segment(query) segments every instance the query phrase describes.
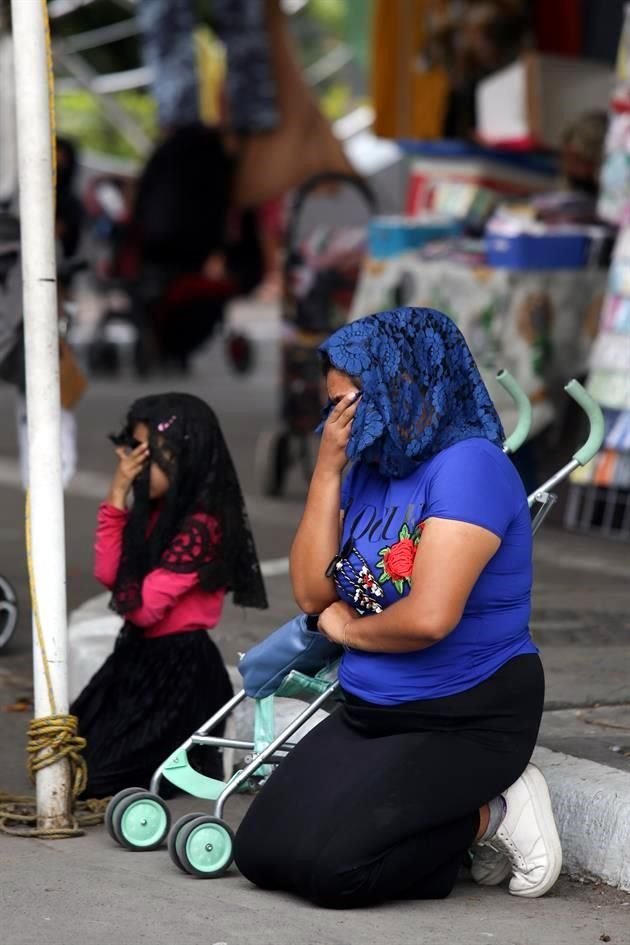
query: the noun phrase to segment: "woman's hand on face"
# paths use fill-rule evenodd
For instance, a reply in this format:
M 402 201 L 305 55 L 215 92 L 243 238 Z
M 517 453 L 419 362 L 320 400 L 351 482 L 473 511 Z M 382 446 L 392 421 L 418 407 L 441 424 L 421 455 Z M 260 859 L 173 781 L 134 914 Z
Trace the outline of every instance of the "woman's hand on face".
M 127 497 L 134 481 L 146 466 L 149 456 L 149 447 L 147 443 L 143 443 L 134 449 L 129 451 L 122 447 L 117 448 L 115 452 L 119 459 L 119 463 L 114 475 L 108 501 L 116 507 L 125 508 Z
M 357 409 L 360 391 L 352 391 L 340 399 L 331 412 L 324 425 L 320 445 L 318 459 L 318 465 L 329 471 L 340 474 L 347 462 L 346 448 L 350 438 L 352 423 Z
M 346 603 L 342 601 L 336 601 L 328 607 L 319 615 L 318 626 L 323 635 L 333 642 L 343 645 L 348 644 L 348 625 L 352 622 L 360 619 L 356 612 Z

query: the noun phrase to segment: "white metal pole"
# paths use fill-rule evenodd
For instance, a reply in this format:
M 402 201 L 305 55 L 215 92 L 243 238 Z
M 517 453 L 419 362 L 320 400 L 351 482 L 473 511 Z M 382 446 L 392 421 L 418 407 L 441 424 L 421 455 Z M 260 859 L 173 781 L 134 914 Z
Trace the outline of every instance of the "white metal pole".
M 18 143 L 28 428 L 32 566 L 45 655 L 40 644 L 34 619 L 33 634 L 35 718 L 67 712 L 67 625 L 64 520 L 60 448 L 59 348 L 52 173 L 51 122 L 44 0 L 12 0 Z M 62 827 L 70 824 L 70 779 L 68 762 L 62 760 L 37 772 L 37 802 L 38 822 L 41 827 Z M 45 673 L 45 661 L 48 667 L 53 699 Z

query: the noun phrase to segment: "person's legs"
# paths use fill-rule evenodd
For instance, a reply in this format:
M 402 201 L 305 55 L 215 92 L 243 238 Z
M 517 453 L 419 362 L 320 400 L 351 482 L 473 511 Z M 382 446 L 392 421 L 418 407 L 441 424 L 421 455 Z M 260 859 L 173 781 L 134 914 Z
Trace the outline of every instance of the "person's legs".
M 200 726 L 228 701 L 232 694 L 232 687 L 220 653 L 205 631 L 192 631 L 154 639 L 144 639 L 140 630 L 128 627 L 122 631 L 114 651 L 73 704 L 70 711 L 78 717 L 80 734 L 88 739 L 84 754 L 88 765 L 88 782 L 85 797 L 104 797 L 130 786 L 147 787 L 155 769 Z M 194 766 L 209 776 L 222 777 L 221 757 L 216 749 L 205 748 L 193 753 L 191 760 Z
M 171 307 L 162 320 L 160 330 L 161 350 L 164 361 L 186 370 L 190 357 L 213 336 L 223 321 L 225 304 L 223 298 L 209 296 L 200 297 L 184 302 L 180 305 Z
M 255 799 L 236 836 L 235 860 L 242 873 L 258 886 L 291 890 L 321 905 L 346 909 L 395 898 L 442 898 L 450 894 L 463 857 L 478 831 L 479 816 L 473 804 L 464 816 L 452 816 L 451 807 L 459 801 L 450 795 L 449 785 L 457 782 L 443 735 L 405 733 L 370 740 L 350 729 L 341 710 L 322 724 L 295 748 Z M 465 765 L 478 755 L 474 743 L 468 748 L 453 741 L 453 763 L 465 753 Z
M 235 859 L 243 874 L 258 886 L 291 890 L 323 906 L 351 908 L 394 898 L 442 898 L 450 893 L 464 855 L 480 829 L 479 808 L 519 777 L 531 754 L 537 732 L 542 694 L 541 672 L 535 660 L 478 687 L 475 692 L 432 702 L 435 715 L 428 719 L 410 709 L 346 705 L 303 740 L 277 770 L 252 804 L 236 836 Z M 515 699 L 528 698 L 531 706 L 518 711 L 505 711 L 502 703 L 513 684 Z M 497 716 L 490 718 L 488 706 L 495 701 Z M 518 674 L 532 677 L 518 686 Z
M 522 775 L 496 800 L 502 802 L 504 809 L 502 817 L 473 848 L 472 878 L 481 885 L 496 885 L 511 874 L 510 891 L 512 895 L 528 898 L 536 898 L 545 894 L 555 883 L 562 867 L 562 850 L 554 819 L 547 785 L 543 775 L 534 765 L 529 764 Z

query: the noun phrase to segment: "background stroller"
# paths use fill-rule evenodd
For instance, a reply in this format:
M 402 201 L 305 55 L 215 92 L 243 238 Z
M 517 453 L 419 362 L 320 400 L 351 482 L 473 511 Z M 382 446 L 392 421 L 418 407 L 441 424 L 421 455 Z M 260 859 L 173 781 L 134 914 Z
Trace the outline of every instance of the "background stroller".
M 367 228 L 358 226 L 341 228 L 319 223 L 305 238 L 301 234 L 307 201 L 327 185 L 335 187 L 335 199 L 339 199 L 340 191 L 350 189 L 356 193 L 368 214 L 375 213 L 376 202 L 372 191 L 361 178 L 341 173 L 317 174 L 296 191 L 288 216 L 283 277 L 281 318 L 283 325 L 280 358 L 280 421 L 276 429 L 262 433 L 258 440 L 255 463 L 259 489 L 264 495 L 277 496 L 283 493 L 290 468 L 300 462 L 307 481 L 312 474 L 309 447 L 311 434 L 319 422 L 323 404 L 321 365 L 317 349 L 326 338 L 346 321 L 366 248 Z
M 222 818 L 224 805 L 230 796 L 247 788 L 254 776 L 267 776 L 271 765 L 280 763 L 293 746 L 292 737 L 311 720 L 317 711 L 333 703 L 338 686 L 335 669 L 342 650 L 317 631 L 317 619 L 301 615 L 277 630 L 246 654 L 238 665 L 245 687 L 160 765 L 153 777 L 150 791 L 132 787 L 120 792 L 109 803 L 106 815 L 107 831 L 117 843 L 131 850 L 150 850 L 158 848 L 168 836 L 168 851 L 172 861 L 183 872 L 205 878 L 221 876 L 232 863 L 233 834 Z M 604 436 L 604 419 L 601 410 L 576 380 L 571 380 L 564 390 L 587 414 L 590 426 L 588 439 L 567 463 L 528 497 L 530 509 L 538 508 L 532 520 L 532 531 L 536 532 L 556 500 L 552 490 L 576 469 L 590 461 L 599 450 Z M 191 767 L 188 758 L 189 749 L 200 745 L 248 751 L 244 766 L 224 782 L 205 777 Z M 157 792 L 163 779 L 194 796 L 215 802 L 214 815 L 194 812 L 182 817 L 170 828 L 170 810 Z M 253 741 L 213 737 L 211 733 L 247 696 L 257 700 Z M 516 401 L 520 412 L 517 427 L 504 444 L 504 452 L 513 453 L 525 441 L 531 422 L 531 404 L 508 372 L 501 372 L 497 379 Z M 274 736 L 273 701 L 275 697 L 299 699 L 309 704 L 279 735 Z
M 97 267 L 97 291 L 102 300 L 102 312 L 87 346 L 87 362 L 92 374 L 116 375 L 127 362 L 139 377 L 143 377 L 160 368 L 172 367 L 185 372 L 191 355 L 222 326 L 228 303 L 236 297 L 248 294 L 257 286 L 262 276 L 262 267 L 253 214 L 246 213 L 240 218 L 238 235 L 225 247 L 225 273 L 213 275 L 200 271 L 187 271 L 176 266 L 141 264 L 136 234 L 131 221 L 121 218 L 106 227 L 103 214 L 96 219 L 107 247 Z M 245 372 L 251 367 L 252 347 L 246 340 L 232 334 L 226 338 L 226 352 L 230 364 L 236 372 Z

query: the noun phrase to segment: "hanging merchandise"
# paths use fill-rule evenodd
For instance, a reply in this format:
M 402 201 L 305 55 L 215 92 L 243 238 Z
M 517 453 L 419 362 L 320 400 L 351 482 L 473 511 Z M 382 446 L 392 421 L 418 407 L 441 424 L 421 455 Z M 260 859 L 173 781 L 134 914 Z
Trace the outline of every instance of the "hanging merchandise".
M 194 35 L 194 40 L 199 80 L 199 102 L 200 118 L 203 123 L 212 126 L 217 125 L 221 122 L 223 115 L 222 102 L 226 71 L 225 48 L 206 25 L 196 28 Z
M 616 295 L 610 291 L 605 298 L 602 310 L 600 324 L 600 330 L 608 332 L 630 332 L 630 299 Z
M 605 441 L 608 448 L 619 452 L 630 453 L 630 413 L 626 412 L 612 412 L 611 410 L 609 419 L 610 423 L 610 428 Z
M 320 110 L 313 92 L 307 85 L 297 59 L 285 16 L 282 11 L 279 0 L 265 0 L 265 14 L 274 75 L 277 80 L 279 123 L 275 129 L 258 134 L 252 133 L 243 136 L 240 147 L 235 194 L 237 206 L 257 206 L 284 196 L 291 190 L 317 174 L 333 172 L 357 176 L 340 142 L 335 136 L 328 122 Z
M 193 39 L 195 23 L 192 0 L 138 0 L 136 11 L 137 19 L 140 30 L 143 60 L 152 73 L 151 88 L 158 105 L 158 116 L 160 127 L 171 128 L 191 124 L 199 120 L 199 97 L 195 50 Z
M 593 347 L 590 360 L 591 369 L 622 373 L 626 372 L 630 362 L 630 334 L 615 333 L 606 331 L 599 334 Z
M 590 373 L 587 388 L 592 397 L 601 405 L 616 410 L 623 410 L 630 411 L 630 371 L 612 371 L 603 369 L 593 369 Z
M 617 61 L 617 85 L 610 103 L 610 123 L 605 146 L 605 156 L 601 172 L 598 210 L 601 217 L 620 226 L 608 277 L 608 291 L 603 304 L 598 335 L 591 352 L 587 389 L 604 410 L 606 425 L 605 450 L 579 475 L 573 477 L 564 522 L 570 527 L 600 531 L 607 535 L 630 539 L 630 5 L 627 5 Z
M 213 26 L 226 48 L 227 64 L 226 90 L 229 124 L 234 131 L 247 133 L 268 131 L 277 127 L 280 118 L 269 38 L 266 22 L 265 0 L 213 0 Z
M 609 272 L 608 287 L 611 294 L 616 297 L 630 298 L 630 229 L 622 226 L 615 248 Z
M 626 4 L 623 23 L 617 56 L 616 68 L 618 79 L 623 82 L 630 81 L 630 5 Z
M 630 4 L 626 4 L 624 22 L 617 57 L 617 87 L 614 91 L 610 105 L 610 122 L 605 145 L 605 156 L 601 174 L 598 210 L 601 217 L 618 225 L 630 221 Z
M 605 155 L 600 180 L 600 192 L 598 204 L 598 211 L 601 218 L 618 225 L 623 222 L 624 208 L 630 207 L 630 114 L 620 109 L 630 109 L 630 88 L 626 86 L 617 90 L 613 106 L 621 110 L 611 114 L 610 122 L 605 144 Z

